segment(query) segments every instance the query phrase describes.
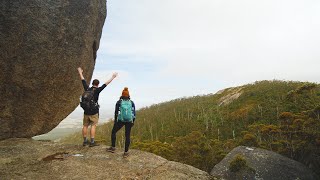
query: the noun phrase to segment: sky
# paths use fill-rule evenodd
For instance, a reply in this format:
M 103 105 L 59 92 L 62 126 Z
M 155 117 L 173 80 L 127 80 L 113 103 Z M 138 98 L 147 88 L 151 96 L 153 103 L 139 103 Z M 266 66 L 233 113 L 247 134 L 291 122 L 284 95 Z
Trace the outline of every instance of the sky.
M 146 106 L 179 98 L 214 93 L 222 89 L 246 84 L 261 80 L 284 80 L 320 82 L 320 78 L 318 70 L 320 66 L 320 1 L 315 0 L 187 0 L 107 0 L 107 16 L 104 26 L 99 48 L 93 77 L 105 83 L 111 76 L 112 72 L 118 72 L 119 76 L 100 94 L 100 121 L 103 122 L 113 116 L 114 106 L 125 86 L 129 88 L 130 94 L 138 109 Z M 68 118 L 82 122 L 82 109 L 78 107 Z

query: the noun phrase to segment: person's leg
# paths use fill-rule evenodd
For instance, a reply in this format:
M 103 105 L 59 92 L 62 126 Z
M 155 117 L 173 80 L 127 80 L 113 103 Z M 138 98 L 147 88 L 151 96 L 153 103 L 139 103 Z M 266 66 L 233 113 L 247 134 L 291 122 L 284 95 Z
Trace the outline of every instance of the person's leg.
M 96 130 L 96 125 L 91 125 L 91 129 L 90 134 L 91 139 L 94 139 Z
M 84 142 L 88 141 L 87 140 L 87 136 L 88 126 L 83 125 L 82 131 L 83 139 L 84 137 Z
M 125 138 L 126 136 L 125 143 L 125 152 L 128 152 L 130 144 L 130 136 L 131 130 L 133 123 L 128 122 L 128 123 L 125 124 Z
M 90 118 L 90 122 L 91 126 L 90 135 L 91 139 L 90 144 L 91 147 L 94 146 L 98 145 L 96 144 L 94 139 L 95 137 L 96 130 L 96 126 L 98 122 L 99 118 L 99 114 L 98 113 L 94 115 L 91 115 Z
M 112 140 L 111 146 L 114 147 L 115 147 L 116 139 L 116 134 L 118 131 L 119 130 L 123 127 L 124 124 L 121 122 L 115 122 L 112 130 L 111 137 L 111 142 Z
M 89 119 L 87 115 L 84 115 L 83 120 L 83 126 L 82 130 L 83 140 L 83 146 L 87 145 L 88 141 L 87 143 L 87 134 L 89 122 Z

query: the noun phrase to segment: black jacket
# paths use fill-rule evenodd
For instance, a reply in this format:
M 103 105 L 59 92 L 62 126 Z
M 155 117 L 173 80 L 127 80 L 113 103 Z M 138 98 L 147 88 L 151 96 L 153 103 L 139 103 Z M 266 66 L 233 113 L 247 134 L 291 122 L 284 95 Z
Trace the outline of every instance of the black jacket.
M 102 90 L 106 87 L 106 84 L 103 84 L 101 87 L 97 88 L 95 88 L 94 93 L 94 101 L 98 103 L 99 95 Z M 87 115 L 93 115 L 99 113 L 99 109 L 92 111 L 84 111 L 84 114 Z M 82 80 L 83 87 L 85 91 L 89 89 L 89 87 L 88 85 L 85 80 Z M 90 87 L 90 88 L 94 88 L 92 87 Z

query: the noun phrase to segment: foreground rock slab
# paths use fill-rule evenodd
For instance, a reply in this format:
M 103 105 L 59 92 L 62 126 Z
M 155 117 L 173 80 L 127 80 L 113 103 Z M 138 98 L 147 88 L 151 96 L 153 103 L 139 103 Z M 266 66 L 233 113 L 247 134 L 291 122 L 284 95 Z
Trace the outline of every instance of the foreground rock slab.
M 158 180 L 179 179 L 185 180 L 194 179 L 210 179 L 209 174 L 191 166 L 175 162 L 169 161 L 153 154 L 136 150 L 130 150 L 130 156 L 126 158 L 122 157 L 122 150 L 117 149 L 115 153 L 106 152 L 106 146 L 102 145 L 94 147 L 82 147 L 82 145 L 68 145 L 49 142 L 43 142 L 26 139 L 9 139 L 0 142 L 0 179 L 108 179 L 112 180 L 129 179 L 154 179 Z
M 304 165 L 298 162 L 271 151 L 266 150 L 258 148 L 252 148 L 240 146 L 231 151 L 222 161 L 213 168 L 210 174 L 214 176 L 229 180 L 240 179 L 255 179 L 259 180 L 263 179 L 268 180 L 291 180 L 295 179 L 308 180 L 315 180 L 319 178 L 314 173 Z M 231 161 L 239 154 L 244 157 L 247 162 L 248 168 L 237 172 L 232 172 L 229 167 Z
M 45 134 L 55 127 L 78 106 L 80 96 L 83 91 L 76 68 L 80 66 L 84 68 L 84 74 L 88 81 L 91 79 L 96 59 L 96 55 L 99 45 L 103 26 L 106 16 L 106 0 L 1 0 L 0 3 L 0 75 L 0 97 L 1 101 L 0 108 L 0 140 L 12 137 L 30 137 L 41 134 Z

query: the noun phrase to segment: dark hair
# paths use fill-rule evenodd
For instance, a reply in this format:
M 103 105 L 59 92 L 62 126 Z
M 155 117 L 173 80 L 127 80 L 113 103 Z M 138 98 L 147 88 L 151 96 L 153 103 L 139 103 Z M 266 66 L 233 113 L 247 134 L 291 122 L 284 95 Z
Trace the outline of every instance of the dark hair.
M 92 83 L 92 85 L 97 86 L 99 85 L 99 80 L 98 79 L 94 79 Z

